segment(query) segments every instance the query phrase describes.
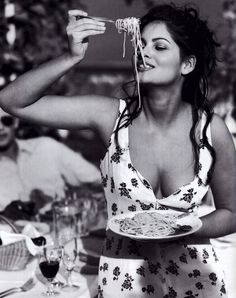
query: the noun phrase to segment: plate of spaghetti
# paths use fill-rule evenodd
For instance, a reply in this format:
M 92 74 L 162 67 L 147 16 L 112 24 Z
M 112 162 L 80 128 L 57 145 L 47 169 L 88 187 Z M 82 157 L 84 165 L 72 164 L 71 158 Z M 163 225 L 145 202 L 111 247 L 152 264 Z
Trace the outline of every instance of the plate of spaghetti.
M 176 211 L 168 210 L 150 210 L 148 211 L 140 211 L 128 213 L 121 214 L 116 216 L 112 218 L 108 221 L 108 228 L 114 232 L 120 235 L 139 240 L 172 240 L 189 235 L 197 231 L 202 225 L 201 220 L 195 215 L 191 213 L 185 213 Z

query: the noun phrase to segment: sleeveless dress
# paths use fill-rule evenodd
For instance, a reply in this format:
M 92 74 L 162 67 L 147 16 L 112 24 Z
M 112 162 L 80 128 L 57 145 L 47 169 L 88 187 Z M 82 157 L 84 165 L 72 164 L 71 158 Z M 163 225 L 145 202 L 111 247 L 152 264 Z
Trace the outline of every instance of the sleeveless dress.
M 208 298 L 227 297 L 223 277 L 216 255 L 209 241 L 198 244 L 190 243 L 183 239 L 177 241 L 163 242 L 150 241 L 142 242 L 118 235 L 108 229 L 99 266 L 98 298 L 141 297 L 174 298 Z M 211 156 L 208 150 L 202 145 L 200 146 L 199 171 L 192 182 L 181 187 L 171 195 L 165 198 L 157 199 L 150 184 L 138 171 L 132 164 L 129 149 L 129 131 L 127 126 L 119 130 L 119 146 L 116 146 L 113 133 L 105 156 L 101 163 L 102 181 L 107 202 L 108 219 L 119 214 L 145 210 L 180 208 L 189 211 L 197 208 L 200 204 L 209 187 L 206 183 L 207 175 L 211 162 Z M 120 116 L 126 105 L 126 101 L 120 100 L 119 114 L 116 125 Z M 207 132 L 209 142 L 211 141 L 210 128 Z M 203 127 L 205 119 L 203 114 L 201 126 Z

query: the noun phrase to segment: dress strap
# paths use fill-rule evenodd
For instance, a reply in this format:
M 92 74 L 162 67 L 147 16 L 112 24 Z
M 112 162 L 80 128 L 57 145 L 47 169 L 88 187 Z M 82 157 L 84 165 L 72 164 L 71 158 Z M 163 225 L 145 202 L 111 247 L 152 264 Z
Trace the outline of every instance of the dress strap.
M 115 123 L 114 130 L 115 131 L 117 129 L 120 118 L 126 107 L 126 103 L 125 100 L 120 99 L 119 102 L 119 110 L 117 118 Z
M 129 144 L 128 135 L 128 126 L 127 128 L 126 126 L 119 130 L 118 135 L 119 146 L 123 149 L 127 149 Z M 115 124 L 113 132 L 113 142 L 114 140 L 115 131 L 118 127 L 119 121 L 126 107 L 126 101 L 122 99 L 120 99 L 119 110 L 119 111 Z M 124 112 L 127 113 L 127 112 L 128 111 Z
M 207 118 L 206 119 L 206 114 L 204 113 L 202 113 L 201 120 L 201 126 L 200 137 L 202 140 L 203 136 L 203 131 Z M 206 135 L 208 139 L 209 144 L 212 145 L 211 130 L 211 125 L 209 122 L 209 124 L 206 131 Z
M 210 169 L 212 161 L 212 157 L 208 149 L 203 145 L 202 147 L 201 145 L 199 159 L 200 169 L 198 175 L 198 177 L 204 182 L 202 183 L 206 183 L 208 175 L 208 173 Z M 202 140 L 203 134 L 203 129 L 206 122 L 206 114 L 204 113 L 202 114 L 201 125 L 201 130 L 200 137 Z M 211 129 L 210 122 L 209 124 L 206 131 L 206 135 L 208 139 L 209 144 L 212 145 L 211 133 Z

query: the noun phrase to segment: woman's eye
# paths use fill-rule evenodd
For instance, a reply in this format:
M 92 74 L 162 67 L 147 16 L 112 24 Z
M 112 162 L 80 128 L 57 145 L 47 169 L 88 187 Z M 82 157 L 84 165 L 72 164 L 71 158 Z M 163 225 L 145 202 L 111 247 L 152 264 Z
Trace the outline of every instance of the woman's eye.
M 165 50 L 166 48 L 167 47 L 159 46 L 155 46 L 155 49 L 159 51 Z

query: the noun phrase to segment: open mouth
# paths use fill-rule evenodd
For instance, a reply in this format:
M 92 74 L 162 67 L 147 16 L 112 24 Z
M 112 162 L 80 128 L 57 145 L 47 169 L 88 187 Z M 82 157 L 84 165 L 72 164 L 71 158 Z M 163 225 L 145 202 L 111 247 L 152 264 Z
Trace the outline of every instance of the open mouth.
M 147 65 L 142 64 L 144 63 L 140 61 L 141 62 L 137 64 L 137 67 L 138 71 L 142 71 L 140 72 L 145 71 L 146 71 L 150 70 L 154 68 L 155 67 L 150 64 L 146 63 L 145 64 Z

